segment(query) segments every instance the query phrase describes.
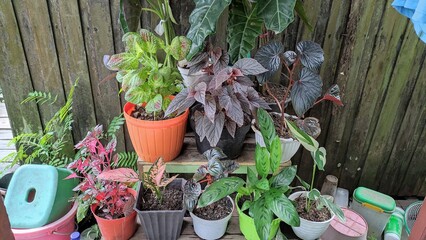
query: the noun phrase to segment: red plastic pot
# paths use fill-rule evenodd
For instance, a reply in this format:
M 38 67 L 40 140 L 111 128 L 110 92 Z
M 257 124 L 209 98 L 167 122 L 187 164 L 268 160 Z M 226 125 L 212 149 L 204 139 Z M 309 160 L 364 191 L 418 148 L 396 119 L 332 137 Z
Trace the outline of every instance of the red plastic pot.
M 129 134 L 134 148 L 140 159 L 147 162 L 154 162 L 161 156 L 165 162 L 171 161 L 179 155 L 183 144 L 189 112 L 189 110 L 187 110 L 182 114 L 174 118 L 165 120 L 155 121 L 141 120 L 130 116 L 131 112 L 135 109 L 135 105 L 129 102 L 124 105 L 124 114 Z
M 95 211 L 98 206 L 97 204 L 93 204 L 90 208 L 97 222 L 102 235 L 103 239 L 108 240 L 126 240 L 133 236 L 133 235 L 136 230 L 137 225 L 136 218 L 137 213 L 134 211 L 129 215 L 125 217 L 110 220 L 100 217 L 95 214 Z M 137 196 L 137 192 L 131 188 L 127 190 L 136 198 Z

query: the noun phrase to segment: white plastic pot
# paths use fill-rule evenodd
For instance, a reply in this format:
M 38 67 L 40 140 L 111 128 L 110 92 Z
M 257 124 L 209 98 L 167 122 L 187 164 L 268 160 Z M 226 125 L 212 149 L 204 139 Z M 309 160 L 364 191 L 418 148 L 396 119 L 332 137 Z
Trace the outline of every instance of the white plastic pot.
M 191 86 L 199 77 L 203 75 L 207 75 L 207 73 L 200 71 L 197 72 L 192 74 L 189 74 L 189 69 L 183 68 L 178 66 L 178 69 L 181 74 L 181 75 L 183 79 L 183 84 L 187 87 Z
M 290 161 L 291 159 L 295 154 L 298 150 L 300 146 L 300 142 L 292 138 L 280 138 L 280 140 L 282 148 L 282 152 L 281 163 L 284 163 Z M 260 131 L 256 127 L 253 120 L 252 127 L 252 129 L 255 133 L 255 137 L 256 143 L 258 143 L 261 147 L 265 147 L 266 146 L 264 142 L 263 137 Z
M 190 212 L 191 217 L 192 217 L 194 229 L 195 232 L 200 238 L 209 240 L 210 239 L 218 239 L 222 237 L 225 233 L 227 228 L 228 223 L 232 215 L 235 206 L 233 201 L 231 197 L 227 196 L 227 197 L 230 201 L 232 204 L 232 210 L 230 214 L 224 218 L 223 219 L 215 220 L 206 220 L 201 218 Z
M 296 235 L 300 238 L 304 240 L 314 240 L 319 238 L 327 229 L 335 216 L 333 213 L 332 216 L 329 220 L 321 222 L 317 222 L 311 221 L 301 218 L 300 219 L 300 226 L 298 227 L 292 227 L 293 230 Z M 307 195 L 308 191 L 300 191 L 292 194 L 288 197 L 290 200 L 294 200 L 299 197 L 303 197 Z

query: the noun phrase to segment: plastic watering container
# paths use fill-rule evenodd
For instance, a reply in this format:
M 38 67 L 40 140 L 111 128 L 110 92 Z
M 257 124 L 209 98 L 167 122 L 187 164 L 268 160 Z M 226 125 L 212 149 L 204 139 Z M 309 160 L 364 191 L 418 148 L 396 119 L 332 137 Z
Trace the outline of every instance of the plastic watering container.
M 13 235 L 14 233 L 15 240 L 49 240 L 70 240 L 70 234 L 76 230 L 74 221 L 78 206 L 78 203 L 74 203 L 73 207 L 68 212 L 68 213 L 56 221 L 42 227 L 37 228 L 25 229 L 12 229 Z
M 385 194 L 363 187 L 358 187 L 353 194 L 353 202 L 351 208 L 358 213 L 362 215 L 368 224 L 368 236 L 374 237 L 381 240 L 381 236 L 390 217 L 394 211 L 396 206 L 395 200 L 391 197 Z
M 342 222 L 337 218 L 333 219 L 330 226 L 322 236 L 321 239 L 324 240 L 367 240 L 367 234 L 368 228 L 366 220 L 360 215 L 354 211 L 346 208 L 341 209 L 344 213 L 346 221 Z
M 385 235 L 384 239 L 387 240 L 399 240 L 401 239 L 404 221 L 404 216 L 405 212 L 402 208 L 397 207 L 395 211 L 391 216 L 388 223 L 387 224 L 385 230 Z

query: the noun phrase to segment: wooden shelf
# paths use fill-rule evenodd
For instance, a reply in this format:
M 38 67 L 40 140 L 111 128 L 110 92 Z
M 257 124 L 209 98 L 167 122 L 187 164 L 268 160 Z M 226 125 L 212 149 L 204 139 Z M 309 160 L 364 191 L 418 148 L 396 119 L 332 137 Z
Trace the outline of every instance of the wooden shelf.
M 195 137 L 193 132 L 191 132 L 186 134 L 181 154 L 175 160 L 166 163 L 166 168 L 167 172 L 172 173 L 193 173 L 197 170 L 200 165 L 204 164 L 208 161 L 197 151 L 195 143 Z M 255 141 L 253 133 L 249 133 L 246 138 L 241 155 L 236 160 L 241 167 L 233 173 L 240 174 L 246 174 L 248 168 L 255 169 L 254 155 L 255 149 Z M 151 163 L 140 160 L 138 162 L 138 169 L 146 173 L 151 165 Z M 280 167 L 285 167 L 291 165 L 291 161 L 281 164 Z

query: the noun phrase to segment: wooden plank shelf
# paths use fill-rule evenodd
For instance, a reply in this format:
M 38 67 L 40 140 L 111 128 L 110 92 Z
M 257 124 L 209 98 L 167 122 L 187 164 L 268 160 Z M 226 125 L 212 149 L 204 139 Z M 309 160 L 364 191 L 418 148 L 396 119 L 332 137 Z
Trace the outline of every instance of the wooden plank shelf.
M 184 143 L 181 154 L 174 160 L 166 163 L 166 171 L 170 173 L 193 173 L 197 170 L 200 165 L 205 164 L 207 161 L 205 157 L 197 151 L 195 141 L 195 136 L 193 132 L 190 132 L 185 135 Z M 253 133 L 249 133 L 246 138 L 241 155 L 236 159 L 240 166 L 234 173 L 237 174 L 246 174 L 248 168 L 255 168 L 254 156 L 255 148 L 255 139 Z M 140 171 L 147 172 L 149 169 L 152 163 L 143 161 L 139 158 L 138 164 L 138 168 Z M 280 168 L 292 165 L 290 160 L 288 162 L 281 164 Z

